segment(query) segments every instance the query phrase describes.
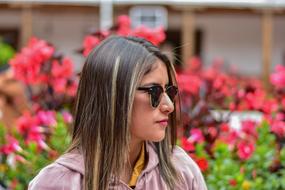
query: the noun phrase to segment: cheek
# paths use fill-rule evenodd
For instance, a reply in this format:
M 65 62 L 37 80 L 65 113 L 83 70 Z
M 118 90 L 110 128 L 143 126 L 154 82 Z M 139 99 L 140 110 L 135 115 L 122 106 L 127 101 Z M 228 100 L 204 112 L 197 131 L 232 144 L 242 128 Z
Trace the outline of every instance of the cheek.
M 131 131 L 133 133 L 142 133 L 146 128 L 148 126 L 153 122 L 153 110 L 150 105 L 149 100 L 146 96 L 146 94 L 141 94 L 140 96 L 136 96 L 134 102 L 132 114 Z
M 130 128 L 132 137 L 142 141 L 146 140 L 153 141 L 159 141 L 163 139 L 165 135 L 165 130 L 160 128 L 156 122 L 155 124 L 155 114 L 156 116 L 158 111 L 157 109 L 153 109 L 150 105 L 149 99 L 145 97 L 146 96 L 142 97 L 138 96 L 140 97 L 135 97 L 132 115 L 132 119 Z

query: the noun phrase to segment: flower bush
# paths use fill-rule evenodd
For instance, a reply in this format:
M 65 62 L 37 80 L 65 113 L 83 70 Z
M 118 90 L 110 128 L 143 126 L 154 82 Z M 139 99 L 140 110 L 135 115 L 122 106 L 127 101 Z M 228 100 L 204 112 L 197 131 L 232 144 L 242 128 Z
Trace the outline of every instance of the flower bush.
M 20 80 L 28 91 L 30 108 L 23 113 L 16 121 L 16 125 L 11 129 L 0 124 L 0 179 L 1 185 L 9 189 L 26 189 L 29 182 L 41 168 L 49 163 L 64 151 L 69 143 L 70 139 L 67 133 L 67 125 L 72 124 L 72 117 L 69 111 L 71 103 L 76 93 L 78 78 L 73 71 L 73 65 L 70 59 L 59 54 L 52 45 L 43 40 L 36 38 L 31 38 L 27 45 L 9 61 L 15 79 Z
M 60 154 L 64 152 L 70 141 L 67 131 L 67 127 L 70 123 L 70 120 L 65 118 L 65 113 L 58 113 L 49 111 L 46 113 L 42 112 L 32 117 L 27 115 L 21 117 L 20 120 L 19 131 L 14 129 L 13 133 L 8 133 L 6 128 L 4 126 L 0 126 L 0 146 L 1 144 L 0 153 L 0 180 L 3 186 L 10 189 L 21 190 L 26 189 L 29 182 L 40 170 L 42 168 L 57 158 Z M 43 114 L 47 114 L 46 118 L 42 118 Z
M 255 79 L 246 79 L 239 77 L 233 73 L 227 74 L 222 71 L 222 64 L 220 61 L 216 62 L 209 68 L 202 68 L 201 62 L 198 58 L 194 58 L 189 61 L 188 66 L 185 70 L 178 72 L 178 82 L 181 95 L 183 120 L 182 123 L 182 134 L 179 143 L 197 163 L 200 167 L 205 176 L 207 185 L 209 189 L 261 189 L 285 189 L 285 173 L 284 166 L 285 153 L 284 142 L 285 117 L 284 101 L 285 93 L 284 76 L 285 78 L 284 66 L 277 66 L 275 72 L 271 74 L 272 89 L 267 92 L 260 81 Z M 237 112 L 250 111 L 258 111 L 263 114 L 263 118 L 262 122 L 258 122 L 248 119 L 241 121 L 241 126 L 238 130 L 229 125 L 230 116 L 233 111 Z M 213 109 L 217 112 L 225 109 L 230 111 L 227 117 L 220 120 L 215 119 L 212 113 Z

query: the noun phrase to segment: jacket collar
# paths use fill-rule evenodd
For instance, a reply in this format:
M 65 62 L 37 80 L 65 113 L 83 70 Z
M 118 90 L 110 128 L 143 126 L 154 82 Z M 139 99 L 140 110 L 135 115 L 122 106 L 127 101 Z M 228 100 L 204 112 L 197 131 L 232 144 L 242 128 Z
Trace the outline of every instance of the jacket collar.
M 78 172 L 82 175 L 84 175 L 84 160 L 82 154 L 80 154 L 78 150 L 74 150 L 74 151 L 66 153 L 60 157 L 55 161 L 56 163 L 61 165 L 71 170 Z M 158 164 L 159 162 L 158 158 L 154 144 L 150 142 L 146 142 L 146 151 L 148 159 L 146 165 L 145 169 L 142 171 L 142 175 L 144 173 L 147 173 L 154 169 Z
M 152 170 L 158 165 L 159 161 L 156 150 L 154 143 L 148 142 L 146 142 L 146 150 L 148 158 L 147 164 L 145 168 L 142 172 L 142 173 L 146 173 L 151 171 Z

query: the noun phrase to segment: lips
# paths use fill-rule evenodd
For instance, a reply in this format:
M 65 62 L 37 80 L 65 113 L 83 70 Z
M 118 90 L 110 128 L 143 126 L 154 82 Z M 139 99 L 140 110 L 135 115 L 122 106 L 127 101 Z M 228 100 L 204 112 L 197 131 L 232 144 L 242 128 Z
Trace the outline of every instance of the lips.
M 164 119 L 157 122 L 158 123 L 162 126 L 166 127 L 168 124 L 168 119 Z

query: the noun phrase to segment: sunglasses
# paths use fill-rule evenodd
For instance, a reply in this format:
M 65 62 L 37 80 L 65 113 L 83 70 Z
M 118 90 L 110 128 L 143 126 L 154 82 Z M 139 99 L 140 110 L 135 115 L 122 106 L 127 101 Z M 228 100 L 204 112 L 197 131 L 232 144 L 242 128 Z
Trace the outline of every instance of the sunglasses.
M 150 93 L 150 102 L 152 107 L 155 108 L 158 106 L 161 100 L 162 95 L 164 92 L 164 90 L 162 86 L 160 85 L 152 85 L 154 86 L 146 87 L 139 87 L 136 89 L 143 91 L 148 92 L 149 95 Z M 173 103 L 174 101 L 174 99 L 178 92 L 178 88 L 176 86 L 170 85 L 166 87 L 165 91 L 168 96 Z

